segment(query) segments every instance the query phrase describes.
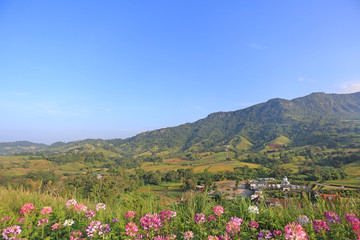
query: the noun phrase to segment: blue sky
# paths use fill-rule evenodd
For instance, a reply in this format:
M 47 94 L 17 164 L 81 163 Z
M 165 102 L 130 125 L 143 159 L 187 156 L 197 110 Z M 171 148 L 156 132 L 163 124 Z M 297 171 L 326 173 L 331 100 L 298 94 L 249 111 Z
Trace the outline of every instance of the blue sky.
M 48 144 L 57 141 L 71 141 L 89 138 L 125 138 L 144 131 L 173 126 L 195 121 L 213 112 L 238 110 L 276 97 L 291 99 L 315 92 L 342 93 L 360 91 L 360 1 L 356 0 L 232 1 L 185 1 L 133 1 L 80 1 L 23 1 L 1 0 L 0 5 L 0 142 L 26 140 Z

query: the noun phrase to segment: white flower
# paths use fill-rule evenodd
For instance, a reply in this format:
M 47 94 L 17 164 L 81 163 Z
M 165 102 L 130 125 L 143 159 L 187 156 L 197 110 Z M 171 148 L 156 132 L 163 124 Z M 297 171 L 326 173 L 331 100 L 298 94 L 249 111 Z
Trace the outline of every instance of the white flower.
M 65 220 L 65 221 L 63 225 L 66 226 L 70 226 L 74 224 L 74 220 L 72 219 L 69 219 Z
M 102 203 L 98 203 L 96 206 L 96 211 L 99 211 L 100 209 L 105 210 L 106 208 L 106 204 Z
M 249 208 L 248 209 L 250 214 L 259 214 L 259 210 L 257 206 L 249 206 Z

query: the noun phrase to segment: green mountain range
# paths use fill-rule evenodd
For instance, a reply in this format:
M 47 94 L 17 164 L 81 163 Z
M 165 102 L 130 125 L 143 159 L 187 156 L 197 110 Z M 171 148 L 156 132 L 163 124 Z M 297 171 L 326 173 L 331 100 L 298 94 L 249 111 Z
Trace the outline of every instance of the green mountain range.
M 360 92 L 349 94 L 335 94 L 315 93 L 291 100 L 277 98 L 243 109 L 235 111 L 213 113 L 204 118 L 192 123 L 187 123 L 179 126 L 160 129 L 141 133 L 133 137 L 125 139 L 113 139 L 109 140 L 91 139 L 67 143 L 58 142 L 51 145 L 38 144 L 26 142 L 0 143 L 0 154 L 8 154 L 26 151 L 50 151 L 65 152 L 74 150 L 83 151 L 91 151 L 91 149 L 99 149 L 125 156 L 137 156 L 145 153 L 149 155 L 183 152 L 199 152 L 212 151 L 218 149 L 230 148 L 234 151 L 256 151 L 266 148 L 277 148 L 285 145 L 298 147 L 307 145 L 322 146 L 333 148 L 360 148 Z

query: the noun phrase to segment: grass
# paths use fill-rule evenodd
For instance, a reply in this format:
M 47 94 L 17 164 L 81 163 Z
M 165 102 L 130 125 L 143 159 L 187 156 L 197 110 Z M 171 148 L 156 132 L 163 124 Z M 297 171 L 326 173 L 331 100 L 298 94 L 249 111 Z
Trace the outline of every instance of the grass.
M 342 179 L 340 180 L 333 180 L 324 182 L 327 184 L 338 185 L 340 185 L 354 187 L 359 187 L 360 189 L 360 180 L 358 179 Z

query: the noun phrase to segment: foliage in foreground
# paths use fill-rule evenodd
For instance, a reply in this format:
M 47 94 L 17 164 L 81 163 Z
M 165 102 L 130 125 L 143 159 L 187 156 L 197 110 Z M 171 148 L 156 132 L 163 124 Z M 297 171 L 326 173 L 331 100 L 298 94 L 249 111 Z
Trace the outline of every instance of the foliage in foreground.
M 217 202 L 208 198 L 206 194 L 202 195 L 187 194 L 185 202 L 169 206 L 158 204 L 149 195 L 147 206 L 119 204 L 107 205 L 103 203 L 93 203 L 86 200 L 67 198 L 56 198 L 49 195 L 17 190 L 5 189 L 0 189 L 0 201 L 1 233 L 3 239 L 137 239 L 295 239 L 360 239 L 359 204 L 351 200 L 344 199 L 340 202 L 330 203 L 322 200 L 312 203 L 305 198 L 300 201 L 289 201 L 287 207 L 269 207 L 262 202 L 257 206 L 244 199 L 238 199 L 231 201 L 218 199 Z

